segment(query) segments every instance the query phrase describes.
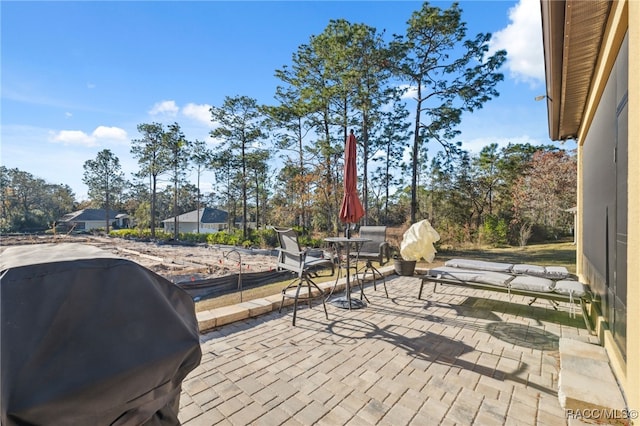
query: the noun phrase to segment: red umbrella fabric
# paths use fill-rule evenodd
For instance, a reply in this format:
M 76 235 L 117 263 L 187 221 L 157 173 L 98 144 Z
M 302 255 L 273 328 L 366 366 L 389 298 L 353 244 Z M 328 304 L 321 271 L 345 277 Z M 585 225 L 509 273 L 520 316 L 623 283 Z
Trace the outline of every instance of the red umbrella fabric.
M 339 214 L 340 220 L 344 223 L 357 223 L 364 215 L 364 210 L 359 198 L 357 190 L 357 171 L 356 164 L 357 156 L 356 152 L 357 142 L 352 129 L 346 141 L 345 154 L 344 177 L 344 194 L 342 203 Z

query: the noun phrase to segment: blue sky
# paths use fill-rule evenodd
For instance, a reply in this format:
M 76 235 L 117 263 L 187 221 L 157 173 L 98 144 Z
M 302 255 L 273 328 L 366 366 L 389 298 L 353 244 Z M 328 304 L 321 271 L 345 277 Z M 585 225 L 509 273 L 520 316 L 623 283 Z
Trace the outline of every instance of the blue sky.
M 209 107 L 221 105 L 225 96 L 245 95 L 257 99 L 259 103 L 271 104 L 278 81 L 273 75 L 275 70 L 291 63 L 291 55 L 313 35 L 321 33 L 331 19 L 343 18 L 353 23 L 364 23 L 390 34 L 403 34 L 412 11 L 420 9 L 422 2 L 412 1 L 262 1 L 134 2 L 118 1 L 96 2 L 57 2 L 1 1 L 1 163 L 10 168 L 17 167 L 49 182 L 70 184 L 78 200 L 86 199 L 87 187 L 82 183 L 83 163 L 105 148 L 112 150 L 119 158 L 127 177 L 138 167 L 129 153 L 130 141 L 139 137 L 136 125 L 149 122 L 179 123 L 189 139 L 207 140 L 211 127 Z M 499 1 L 460 1 L 470 37 L 481 31 L 494 34 L 492 49 L 507 49 L 509 59 L 502 70 L 506 80 L 499 85 L 500 96 L 475 113 L 466 115 L 460 128 L 463 148 L 475 152 L 489 142 L 549 144 L 545 102 L 535 102 L 534 97 L 545 93 L 539 0 Z M 205 191 L 214 177 L 211 173 L 203 177 Z M 431 2 L 446 9 L 451 2 Z

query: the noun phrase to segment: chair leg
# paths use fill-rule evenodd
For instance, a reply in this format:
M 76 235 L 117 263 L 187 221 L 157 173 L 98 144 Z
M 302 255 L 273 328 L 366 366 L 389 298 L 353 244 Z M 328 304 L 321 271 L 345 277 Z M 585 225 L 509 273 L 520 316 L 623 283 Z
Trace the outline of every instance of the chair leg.
M 294 306 L 293 313 L 292 326 L 295 326 L 295 322 L 297 313 L 297 308 L 299 296 L 300 291 L 302 287 L 302 278 L 298 283 L 297 289 L 296 290 L 296 294 L 294 300 Z
M 291 288 L 295 286 L 292 285 L 298 281 L 298 279 L 295 279 L 282 290 L 282 298 L 280 306 L 278 312 L 281 313 L 284 303 L 286 291 Z
M 362 279 L 358 279 L 357 269 L 354 273 L 354 282 L 355 282 L 359 285 L 360 289 L 360 300 L 363 300 L 363 297 L 369 304 L 370 302 L 368 298 L 364 292 L 364 280 L 365 276 L 364 273 Z
M 421 281 L 419 292 L 418 297 L 419 301 L 421 298 L 422 293 L 424 284 L 425 283 L 424 279 L 422 280 Z M 434 293 L 435 291 L 435 286 L 434 288 Z
M 388 298 L 388 293 L 386 285 L 386 281 L 385 277 L 378 269 L 374 267 L 371 261 L 372 260 L 367 260 L 366 267 L 365 265 L 365 270 L 362 277 L 363 281 L 366 277 L 368 271 L 371 271 L 372 277 L 373 277 L 374 291 L 377 291 L 376 282 L 376 274 L 378 274 L 380 278 L 381 279 L 382 279 L 386 297 Z
M 327 320 L 329 319 L 325 301 L 324 293 L 322 291 L 314 282 L 313 285 L 317 288 L 320 293 L 324 311 L 325 312 L 325 316 Z
M 317 290 L 319 294 L 318 296 L 322 301 L 323 307 L 325 314 L 326 319 L 328 320 L 328 312 L 326 308 L 326 306 L 324 294 L 323 290 L 312 280 L 307 277 L 306 278 L 309 286 L 308 289 L 309 293 L 307 294 L 311 295 L 311 286 L 312 286 Z M 309 302 L 309 306 L 311 309 L 311 301 L 312 297 L 309 297 L 308 302 Z
M 307 289 L 307 303 L 310 310 L 311 308 L 311 299 L 312 289 L 311 284 L 312 282 L 310 278 L 306 277 L 305 276 L 305 280 Z
M 279 310 L 281 312 L 286 295 L 287 290 L 296 287 L 295 296 L 293 296 L 294 302 L 292 324 L 294 327 L 296 321 L 298 304 L 300 297 L 300 293 L 303 288 L 306 287 L 307 293 L 306 297 L 309 308 L 312 308 L 311 300 L 316 297 L 312 295 L 312 288 L 315 288 L 319 293 L 317 297 L 321 298 L 326 319 L 328 320 L 328 312 L 326 306 L 324 294 L 318 285 L 306 275 L 302 277 L 298 278 L 292 282 L 282 290 L 282 298 Z

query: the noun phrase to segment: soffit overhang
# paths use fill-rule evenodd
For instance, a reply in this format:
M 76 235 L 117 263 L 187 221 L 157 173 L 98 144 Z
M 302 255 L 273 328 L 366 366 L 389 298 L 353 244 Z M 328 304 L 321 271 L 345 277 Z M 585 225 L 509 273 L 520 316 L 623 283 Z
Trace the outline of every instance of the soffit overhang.
M 542 23 L 546 81 L 549 134 L 552 140 L 576 139 L 582 122 L 589 93 L 592 88 L 592 84 L 611 7 L 611 2 L 606 0 L 541 0 Z

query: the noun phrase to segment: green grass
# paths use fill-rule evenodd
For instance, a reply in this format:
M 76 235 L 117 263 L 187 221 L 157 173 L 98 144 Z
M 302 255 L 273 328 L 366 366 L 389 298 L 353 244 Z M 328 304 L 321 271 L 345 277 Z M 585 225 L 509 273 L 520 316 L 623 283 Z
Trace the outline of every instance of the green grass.
M 224 295 L 214 298 L 203 300 L 196 303 L 196 310 L 197 312 L 235 304 L 255 299 L 262 298 L 280 293 L 285 286 L 293 280 L 292 278 L 283 281 L 264 285 L 257 288 L 244 290 L 242 293 L 242 300 L 239 292 Z M 319 272 L 319 276 L 312 280 L 317 284 L 329 281 L 335 281 L 336 275 L 330 276 L 331 271 L 328 269 Z
M 570 242 L 551 243 L 530 245 L 522 248 L 518 247 L 494 248 L 475 248 L 451 250 L 445 250 L 438 252 L 433 263 L 429 263 L 422 261 L 417 264 L 416 268 L 423 269 L 441 265 L 447 260 L 454 258 L 460 258 L 475 259 L 499 262 L 526 264 L 534 264 L 546 266 L 565 266 L 571 273 L 575 273 L 576 253 L 576 246 Z M 257 288 L 243 291 L 242 300 L 247 301 L 281 293 L 282 288 L 288 284 L 290 280 L 280 282 L 270 284 Z M 230 305 L 240 303 L 240 293 L 235 293 L 197 302 L 195 311 L 202 311 Z M 335 280 L 335 276 L 329 276 L 327 272 L 322 271 L 321 276 L 313 280 L 317 283 Z
M 565 266 L 571 273 L 575 273 L 576 255 L 576 246 L 570 242 L 560 242 L 558 243 L 551 243 L 530 245 L 525 247 L 491 248 L 456 250 L 449 250 L 438 253 L 436 260 L 446 260 L 459 257 L 497 262 L 528 264 L 534 264 L 546 266 Z

